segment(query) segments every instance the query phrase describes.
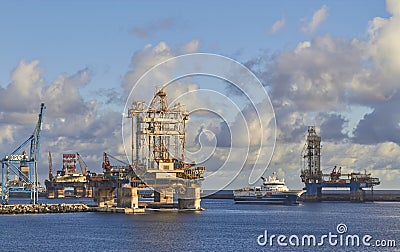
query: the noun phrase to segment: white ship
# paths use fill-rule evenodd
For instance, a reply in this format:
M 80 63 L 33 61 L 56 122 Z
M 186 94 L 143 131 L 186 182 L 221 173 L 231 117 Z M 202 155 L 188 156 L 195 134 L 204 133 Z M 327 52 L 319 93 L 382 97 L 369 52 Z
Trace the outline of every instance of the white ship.
M 306 190 L 289 190 L 285 183 L 283 178 L 281 179 L 278 178 L 275 172 L 271 175 L 266 178 L 261 177 L 263 181 L 262 186 L 257 186 L 253 188 L 249 188 L 249 187 L 236 190 L 233 191 L 235 203 L 247 203 L 270 204 L 287 204 L 289 205 L 294 204 L 298 204 L 298 199 Z

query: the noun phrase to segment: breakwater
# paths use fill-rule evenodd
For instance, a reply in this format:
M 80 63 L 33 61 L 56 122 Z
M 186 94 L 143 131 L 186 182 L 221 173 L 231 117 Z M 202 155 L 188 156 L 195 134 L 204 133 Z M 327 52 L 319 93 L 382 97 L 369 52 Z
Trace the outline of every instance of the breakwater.
M 0 214 L 31 214 L 54 213 L 62 213 L 83 212 L 88 212 L 91 210 L 90 207 L 84 204 L 34 204 L 36 205 L 30 204 L 9 204 L 5 205 L 0 205 Z

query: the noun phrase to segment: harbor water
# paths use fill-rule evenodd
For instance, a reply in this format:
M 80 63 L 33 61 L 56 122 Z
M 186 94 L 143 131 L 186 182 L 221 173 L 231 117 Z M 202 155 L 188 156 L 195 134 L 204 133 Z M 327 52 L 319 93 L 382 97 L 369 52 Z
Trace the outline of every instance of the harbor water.
M 339 251 L 398 251 L 400 247 L 400 203 L 396 202 L 387 203 L 383 202 L 353 203 L 346 202 L 302 203 L 297 206 L 236 204 L 230 199 L 202 199 L 202 206 L 207 210 L 198 212 L 155 212 L 133 215 L 101 213 L 28 214 L 22 215 L 1 215 L 0 222 L 2 229 L 0 239 L 1 251 L 163 251 Z M 323 240 L 323 244 L 317 245 L 301 244 L 301 239 L 305 236 L 316 236 L 317 243 L 321 243 L 321 237 L 330 233 L 335 237 L 336 244 L 329 244 L 328 239 Z M 346 235 L 357 235 L 361 239 L 365 236 L 372 236 L 369 240 L 370 246 L 351 244 L 345 245 Z M 397 246 L 376 248 L 374 240 L 395 241 Z M 76 199 L 65 199 L 61 202 L 72 203 L 90 203 L 90 200 Z M 269 242 L 272 235 L 284 235 L 287 240 L 282 240 L 284 245 L 279 245 L 276 238 Z M 288 244 L 290 236 L 300 237 L 299 244 Z M 57 203 L 57 200 L 42 199 L 42 203 Z M 265 243 L 265 234 L 269 237 Z M 341 245 L 340 236 L 343 240 Z

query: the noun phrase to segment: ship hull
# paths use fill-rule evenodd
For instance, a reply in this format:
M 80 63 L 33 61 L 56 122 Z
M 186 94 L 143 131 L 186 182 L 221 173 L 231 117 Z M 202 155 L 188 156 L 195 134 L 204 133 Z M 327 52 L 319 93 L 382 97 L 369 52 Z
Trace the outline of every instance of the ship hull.
M 267 193 L 260 195 L 256 195 L 256 193 L 250 193 L 252 192 L 246 193 L 247 192 L 241 193 L 234 193 L 234 199 L 235 203 L 248 204 L 275 204 L 294 205 L 299 204 L 298 201 L 299 196 L 304 193 L 302 192 L 304 191 L 300 191 L 296 192 L 283 192 Z

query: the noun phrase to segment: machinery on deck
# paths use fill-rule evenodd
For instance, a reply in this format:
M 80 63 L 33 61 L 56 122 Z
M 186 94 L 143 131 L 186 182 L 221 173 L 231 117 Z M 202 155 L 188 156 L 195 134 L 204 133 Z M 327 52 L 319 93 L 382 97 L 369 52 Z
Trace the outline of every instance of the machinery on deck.
M 2 170 L 2 193 L 1 198 L 3 204 L 7 204 L 10 194 L 13 190 L 30 193 L 31 202 L 35 205 L 38 201 L 40 187 L 39 186 L 37 164 L 39 156 L 40 144 L 40 140 L 45 108 L 46 108 L 44 103 L 42 103 L 38 117 L 38 121 L 32 134 L 28 139 L 12 152 L 1 160 Z M 10 177 L 13 173 L 17 180 L 12 180 Z M 23 149 L 29 145 L 29 151 L 28 153 Z
M 181 208 L 185 208 L 184 204 L 188 203 L 188 208 L 200 208 L 200 196 L 199 198 L 201 182 L 204 176 L 205 167 L 198 166 L 194 163 L 185 163 L 186 123 L 189 118 L 189 114 L 183 105 L 179 103 L 169 106 L 167 102 L 167 95 L 163 87 L 157 88 L 153 99 L 147 108 L 144 102 L 133 102 L 132 107 L 128 112 L 128 117 L 132 119 L 132 161 L 137 170 L 138 176 L 148 185 L 154 188 L 155 192 L 155 202 L 168 203 L 173 203 L 174 191 L 178 191 L 178 202 L 181 197 Z M 188 202 L 184 203 L 184 198 L 188 198 Z M 189 203 L 189 199 L 197 199 Z
M 337 168 L 337 166 L 334 167 L 331 173 L 324 174 L 321 170 L 320 157 L 321 159 L 321 137 L 317 134 L 314 126 L 309 126 L 308 129 L 306 143 L 302 154 L 303 166 L 300 177 L 305 184 L 304 188 L 307 192 L 303 195 L 305 201 L 320 201 L 322 196 L 322 188 L 345 188 L 350 190 L 350 201 L 364 201 L 364 193 L 363 188 L 372 188 L 376 185 L 380 184 L 379 178 L 371 177 L 370 173 L 353 172 L 346 174 L 342 174 L 342 167 Z
M 63 164 L 62 169 L 57 171 L 57 175 L 53 177 L 52 170 L 52 161 L 51 154 L 49 151 L 49 178 L 45 182 L 47 193 L 47 198 L 63 198 L 67 196 L 72 197 L 92 197 L 92 188 L 89 186 L 87 178 L 88 174 L 90 173 L 86 164 L 83 160 L 79 153 L 63 154 Z M 76 165 L 77 161 L 79 164 L 82 172 L 77 172 Z
M 128 118 L 132 118 L 132 165 L 112 166 L 109 160 L 110 155 L 104 154 L 103 167 L 104 174 L 100 174 L 90 177 L 90 183 L 94 188 L 94 200 L 99 206 L 114 205 L 114 191 L 117 187 L 117 206 L 133 208 L 137 208 L 138 189 L 147 187 L 154 190 L 154 204 L 174 206 L 174 197 L 178 196 L 178 209 L 200 210 L 200 186 L 204 176 L 205 168 L 192 163 L 185 163 L 185 128 L 186 122 L 189 118 L 189 114 L 181 104 L 167 105 L 167 95 L 163 87 L 156 89 L 155 96 L 147 108 L 145 102 L 134 102 L 128 112 Z

